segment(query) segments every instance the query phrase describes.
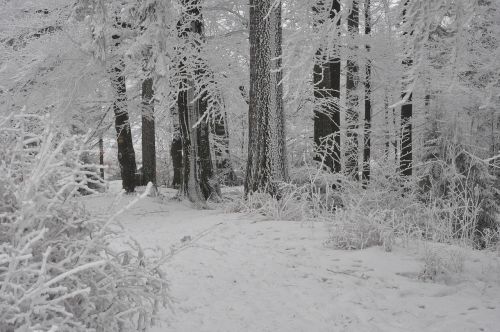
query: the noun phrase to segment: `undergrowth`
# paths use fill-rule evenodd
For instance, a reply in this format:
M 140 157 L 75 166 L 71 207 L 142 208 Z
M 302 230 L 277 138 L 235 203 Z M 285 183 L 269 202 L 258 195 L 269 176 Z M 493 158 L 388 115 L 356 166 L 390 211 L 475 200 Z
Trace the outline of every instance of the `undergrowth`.
M 479 175 L 487 170 L 476 159 L 468 158 L 469 167 L 459 166 L 455 163 L 442 163 L 441 182 L 432 184 L 432 188 L 446 188 L 446 195 L 437 195 L 429 189 L 422 190 L 422 180 L 428 176 L 427 169 L 423 168 L 418 176 L 402 177 L 398 175 L 398 170 L 388 164 L 372 165 L 372 180 L 365 189 L 360 183 L 347 176 L 329 173 L 315 167 L 306 166 L 292 170 L 290 183 L 280 183 L 276 196 L 263 192 L 249 194 L 245 199 L 236 199 L 226 206 L 229 212 L 242 212 L 262 216 L 270 220 L 311 221 L 322 221 L 327 225 L 330 236 L 327 245 L 337 248 L 352 250 L 381 245 L 389 252 L 396 241 L 405 244 L 412 240 L 420 240 L 451 244 L 457 243 L 477 248 L 497 248 L 499 236 L 497 207 L 484 185 L 489 175 Z M 464 162 L 463 152 L 454 159 Z
M 91 185 L 99 176 L 92 171 L 95 165 L 85 165 L 82 161 L 82 139 L 58 132 L 50 128 L 48 119 L 35 115 L 22 113 L 0 118 L 0 317 L 1 331 L 121 331 L 144 330 L 151 325 L 160 306 L 168 304 L 168 290 L 164 275 L 157 263 L 161 257 L 147 256 L 137 243 L 124 241 L 116 222 L 117 215 L 102 220 L 90 216 L 75 198 L 80 192 L 95 192 Z M 121 243 L 118 250 L 116 240 Z

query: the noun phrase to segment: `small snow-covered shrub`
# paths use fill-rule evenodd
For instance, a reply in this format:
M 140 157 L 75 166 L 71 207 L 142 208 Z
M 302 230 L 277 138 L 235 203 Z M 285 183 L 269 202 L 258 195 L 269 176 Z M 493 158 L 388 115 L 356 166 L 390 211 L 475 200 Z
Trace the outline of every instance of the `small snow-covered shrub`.
M 63 134 L 51 130 L 46 119 L 27 114 L 11 115 L 0 119 L 0 331 L 113 331 L 144 330 L 150 325 L 159 306 L 168 300 L 166 282 L 156 260 L 146 256 L 138 245 L 126 245 L 113 223 L 114 219 L 102 220 L 92 218 L 74 198 L 80 189 L 92 192 L 88 185 L 93 178 L 90 173 L 91 165 L 82 165 L 80 141 L 77 137 L 65 138 Z
M 482 233 L 482 238 L 484 242 L 484 248 L 490 250 L 494 251 L 498 251 L 500 254 L 500 228 L 495 231 L 494 231 L 488 228 L 486 228 Z
M 280 197 L 274 196 L 268 193 L 262 192 L 257 192 L 249 194 L 246 199 L 238 199 L 230 203 L 226 209 L 227 212 L 240 212 L 265 216 L 269 219 L 274 220 L 280 220 L 299 221 L 304 219 L 304 200 L 300 199 L 301 193 L 299 189 L 285 184 L 283 189 L 280 190 Z
M 466 147 L 460 144 L 451 142 L 445 139 L 436 141 L 432 146 L 432 150 L 427 157 L 427 161 L 420 171 L 419 194 L 419 199 L 431 206 L 436 214 L 434 220 L 446 225 L 451 238 L 469 241 L 477 247 L 484 248 L 490 239 L 484 237 L 497 232 L 500 228 L 500 224 L 498 219 L 499 205 L 495 196 L 499 194 L 495 186 L 495 177 L 491 174 L 490 165 L 470 152 Z
M 350 208 L 337 211 L 333 216 L 332 222 L 328 223 L 329 233 L 329 239 L 327 243 L 332 246 L 339 249 L 352 250 L 365 249 L 374 246 L 384 246 L 386 251 L 391 251 L 394 240 L 394 233 L 392 229 L 386 225 L 382 214 L 378 210 L 371 213 L 367 213 L 359 209 Z
M 464 271 L 465 255 L 462 249 L 458 247 L 447 247 L 440 245 L 432 245 L 425 248 L 423 260 L 424 261 L 424 265 L 418 277 L 420 279 L 426 281 L 428 280 L 433 281 L 448 281 L 455 276 Z

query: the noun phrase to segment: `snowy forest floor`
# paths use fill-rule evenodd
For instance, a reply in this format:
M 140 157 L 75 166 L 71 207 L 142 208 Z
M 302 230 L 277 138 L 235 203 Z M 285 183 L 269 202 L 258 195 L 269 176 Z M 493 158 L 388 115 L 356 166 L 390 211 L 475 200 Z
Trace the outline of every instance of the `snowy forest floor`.
M 275 221 L 262 220 L 257 217 L 243 214 L 226 214 L 222 209 L 206 210 L 194 210 L 189 203 L 170 199 L 175 192 L 162 189 L 163 197 L 146 197 L 118 218 L 128 234 L 135 238 L 144 248 L 160 247 L 168 251 L 173 247 L 183 248 L 165 264 L 173 303 L 172 309 L 162 312 L 163 321 L 152 331 L 410 331 L 500 331 L 500 258 L 498 253 L 465 250 L 465 270 L 451 279 L 437 283 L 420 281 L 416 277 L 423 267 L 422 255 L 425 244 L 415 242 L 408 246 L 395 245 L 392 252 L 385 252 L 381 246 L 357 251 L 334 250 L 325 245 L 328 235 L 327 227 L 323 223 Z M 133 196 L 123 196 L 117 201 L 116 196 L 120 183 L 112 183 L 109 193 L 81 198 L 91 213 L 101 215 L 111 214 L 132 200 Z

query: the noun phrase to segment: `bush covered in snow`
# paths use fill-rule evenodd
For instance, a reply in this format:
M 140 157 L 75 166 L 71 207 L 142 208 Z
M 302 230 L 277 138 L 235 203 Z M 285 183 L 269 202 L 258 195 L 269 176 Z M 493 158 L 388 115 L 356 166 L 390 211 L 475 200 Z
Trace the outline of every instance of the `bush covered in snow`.
M 499 192 L 495 185 L 494 167 L 472 153 L 463 145 L 442 138 L 430 145 L 425 165 L 422 167 L 419 198 L 428 205 L 432 205 L 439 213 L 439 218 L 448 221 L 450 231 L 455 238 L 467 239 L 473 242 L 475 246 L 485 248 L 491 240 L 491 235 L 498 234 L 500 227 L 498 217 L 499 209 L 498 198 Z
M 122 240 L 113 219 L 101 220 L 91 217 L 74 198 L 81 189 L 90 193 L 89 183 L 98 177 L 90 171 L 92 165 L 84 165 L 81 161 L 82 148 L 77 137 L 69 138 L 51 129 L 47 120 L 35 115 L 19 114 L 0 118 L 0 331 L 111 331 L 146 330 L 160 306 L 167 303 L 167 285 L 156 261 L 145 256 L 138 244 L 126 245 Z

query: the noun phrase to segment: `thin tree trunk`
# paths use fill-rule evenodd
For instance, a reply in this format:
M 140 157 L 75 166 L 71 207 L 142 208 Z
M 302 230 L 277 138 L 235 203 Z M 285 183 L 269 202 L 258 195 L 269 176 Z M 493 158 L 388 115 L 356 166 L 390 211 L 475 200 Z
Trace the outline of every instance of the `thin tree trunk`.
M 424 101 L 425 109 L 425 122 L 426 124 L 424 136 L 424 152 L 423 161 L 437 160 L 438 156 L 438 150 L 437 141 L 439 134 L 437 117 L 436 114 L 432 114 L 431 107 L 431 96 L 429 91 L 427 91 Z
M 101 136 L 99 139 L 99 155 L 100 173 L 101 179 L 104 180 L 105 173 L 104 172 L 104 148 L 103 139 Z
M 249 135 L 247 169 L 245 185 L 245 194 L 260 191 L 266 191 L 273 195 L 278 195 L 277 186 L 288 179 L 286 157 L 285 132 L 281 80 L 282 75 L 281 70 L 281 1 L 272 8 L 275 0 L 250 0 L 250 91 L 249 114 Z
M 412 92 L 403 91 L 402 96 L 403 99 L 407 97 L 406 101 L 401 108 L 401 145 L 400 168 L 401 175 L 406 176 L 412 176 L 412 119 L 413 113 L 412 96 Z M 403 66 L 407 71 L 413 65 L 413 61 L 410 57 L 406 57 L 403 61 Z M 403 13 L 403 20 L 406 20 L 407 11 L 407 7 L 409 4 L 409 0 L 405 1 Z M 403 35 L 407 35 L 406 31 Z
M 315 106 L 314 115 L 314 126 L 315 160 L 322 163 L 327 169 L 338 174 L 341 170 L 340 155 L 340 115 L 338 104 L 340 97 L 340 84 L 341 62 L 339 57 L 333 58 L 329 58 L 327 50 L 319 48 L 316 54 L 316 62 L 314 66 L 313 73 Z M 332 21 L 340 11 L 340 1 L 334 0 L 329 13 L 329 17 Z M 317 14 L 321 5 L 323 5 L 323 0 L 318 0 L 312 10 Z M 315 25 L 319 26 L 324 22 L 315 20 Z M 340 19 L 336 23 L 340 26 Z
M 369 43 L 365 46 L 368 57 L 366 61 L 365 76 L 365 98 L 364 109 L 365 113 L 364 130 L 364 139 L 363 162 L 363 171 L 362 176 L 363 186 L 366 188 L 370 180 L 370 169 L 371 147 L 371 62 L 369 58 L 370 47 Z M 368 36 L 371 34 L 371 23 L 370 4 L 370 0 L 365 0 L 365 12 L 364 10 L 365 18 L 365 35 Z
M 152 182 L 155 187 L 156 185 L 156 163 L 155 132 L 154 102 L 153 98 L 154 94 L 153 87 L 153 78 L 146 78 L 142 84 L 142 164 L 143 162 L 142 173 L 143 185 Z
M 410 94 L 407 102 L 402 106 L 401 113 L 401 145 L 400 168 L 401 174 L 404 176 L 412 176 L 412 112 L 413 114 L 412 105 L 412 94 Z M 405 97 L 403 94 L 403 98 Z
M 399 141 L 398 139 L 400 134 L 399 132 L 400 130 L 397 125 L 397 121 L 396 110 L 394 107 L 392 110 L 393 128 L 394 130 L 393 139 L 394 157 L 395 165 L 398 165 L 399 161 Z
M 384 102 L 384 113 L 385 133 L 385 157 L 387 162 L 389 159 L 390 152 L 391 138 L 390 128 L 391 128 L 389 120 L 389 100 L 387 88 L 385 89 Z
M 174 175 L 173 173 L 172 187 L 178 189 L 180 188 L 182 182 L 183 166 L 183 152 L 182 135 L 180 130 L 178 106 L 176 105 L 172 110 L 171 117 L 172 115 L 173 131 L 171 146 L 170 151 Z
M 214 138 L 215 143 L 214 150 L 216 165 L 218 176 L 225 185 L 234 185 L 236 181 L 236 176 L 233 169 L 230 157 L 229 142 L 229 135 L 227 125 L 227 114 L 224 110 L 220 110 L 220 116 L 212 122 L 213 125 L 212 130 Z
M 136 166 L 135 153 L 133 146 L 132 136 L 127 108 L 125 77 L 123 73 L 125 65 L 123 60 L 119 60 L 112 69 L 111 76 L 111 82 L 115 92 L 115 100 L 113 105 L 113 109 L 115 116 L 115 128 L 117 135 L 118 157 L 122 180 L 122 185 L 126 192 L 134 192 L 136 186 L 135 181 Z
M 359 78 L 358 74 L 359 68 L 356 60 L 357 54 L 355 54 L 356 46 L 351 46 L 351 56 L 347 61 L 346 99 L 347 103 L 346 119 L 347 125 L 346 140 L 346 160 L 345 164 L 346 170 L 346 174 L 352 176 L 355 180 L 359 179 L 358 150 L 358 131 L 359 113 L 358 109 L 359 103 L 358 88 Z M 351 10 L 348 19 L 348 30 L 351 37 L 356 37 L 359 33 L 359 13 L 358 0 L 353 0 Z
M 246 148 L 248 152 L 247 139 L 247 134 L 243 129 L 242 134 L 241 143 L 240 148 L 241 146 L 240 155 L 244 156 L 245 152 L 245 148 Z M 249 99 L 249 94 L 247 90 L 246 90 L 244 86 L 239 86 L 239 88 L 241 95 L 245 101 L 247 105 L 248 107 L 250 102 Z M 247 114 L 247 118 L 241 117 L 241 127 L 242 129 L 248 126 L 248 116 Z

